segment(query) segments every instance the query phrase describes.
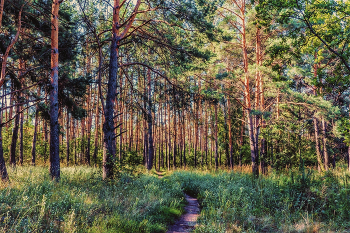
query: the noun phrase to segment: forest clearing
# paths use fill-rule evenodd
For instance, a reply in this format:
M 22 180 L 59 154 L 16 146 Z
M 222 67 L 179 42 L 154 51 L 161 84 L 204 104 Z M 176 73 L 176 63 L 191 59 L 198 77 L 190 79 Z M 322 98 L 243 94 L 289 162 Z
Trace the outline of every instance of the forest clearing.
M 285 0 L 5 0 L 0 1 L 0 232 L 234 232 L 350 232 L 350 46 L 350 1 Z

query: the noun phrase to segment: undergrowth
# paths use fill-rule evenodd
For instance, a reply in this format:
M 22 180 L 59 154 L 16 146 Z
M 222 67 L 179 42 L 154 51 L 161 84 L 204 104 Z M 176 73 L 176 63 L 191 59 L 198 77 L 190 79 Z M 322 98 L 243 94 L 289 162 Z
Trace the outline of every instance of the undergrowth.
M 336 174 L 332 171 L 321 174 L 303 168 L 299 170 L 290 171 L 286 174 L 271 174 L 266 177 L 255 179 L 249 174 L 234 172 L 179 171 L 166 178 L 171 182 L 181 183 L 183 191 L 198 198 L 202 209 L 195 232 L 295 232 L 326 232 L 333 231 L 350 232 L 350 191 L 349 176 L 345 174 Z
M 183 194 L 179 183 L 170 183 L 151 175 L 144 174 L 134 175 L 124 172 L 118 174 L 118 178 L 113 181 L 103 181 L 100 169 L 88 167 L 70 167 L 61 169 L 61 181 L 57 183 L 50 180 L 47 168 L 39 167 L 20 167 L 9 171 L 11 183 L 3 184 L 0 190 L 0 232 L 153 232 L 165 232 L 168 224 L 172 223 L 176 218 L 182 214 L 184 203 Z
M 320 174 L 302 167 L 298 170 L 290 170 L 283 174 L 271 173 L 258 179 L 253 178 L 251 174 L 241 172 L 219 171 L 206 171 L 145 172 L 142 168 L 119 171 L 115 180 L 102 181 L 101 169 L 81 166 L 62 168 L 61 181 L 57 183 L 50 180 L 47 168 L 41 167 L 20 167 L 9 171 L 11 182 L 0 184 L 0 232 L 143 232 L 165 232 L 169 224 L 182 214 L 185 203 L 183 192 L 198 198 L 201 206 L 201 212 L 195 232 L 316 232 L 350 232 L 350 178 L 348 173 L 330 171 Z M 159 179 L 158 175 L 164 178 Z

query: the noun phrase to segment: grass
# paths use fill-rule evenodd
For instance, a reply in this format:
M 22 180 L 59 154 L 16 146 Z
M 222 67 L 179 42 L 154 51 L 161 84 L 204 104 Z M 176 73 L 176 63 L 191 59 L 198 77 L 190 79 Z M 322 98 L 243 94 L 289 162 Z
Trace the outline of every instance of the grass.
M 172 223 L 174 219 L 182 214 L 184 203 L 183 194 L 179 183 L 170 183 L 148 174 L 141 174 L 136 176 L 125 173 L 121 173 L 119 178 L 114 181 L 103 181 L 100 169 L 85 167 L 76 167 L 62 168 L 61 181 L 57 183 L 50 181 L 47 168 L 39 167 L 18 167 L 17 170 L 9 171 L 11 183 L 3 184 L 0 191 L 0 232 L 7 232 L 165 232 L 168 224 Z
M 279 174 L 271 173 L 269 176 L 254 180 L 251 175 L 246 173 L 222 171 L 218 172 L 192 171 L 185 171 L 176 172 L 165 179 L 182 184 L 182 190 L 198 198 L 202 208 L 196 232 L 314 232 L 350 232 L 350 182 L 349 175 L 343 173 L 329 172 L 322 174 L 318 174 L 310 170 L 305 171 L 290 171 L 286 174 Z
M 46 167 L 35 167 L 25 166 L 9 171 L 11 183 L 0 183 L 0 232 L 141 232 L 165 232 L 168 225 L 183 213 L 184 202 L 183 191 L 198 198 L 202 208 L 197 227 L 194 232 L 339 232 L 350 232 L 350 176 L 341 169 L 320 174 L 308 169 L 292 170 L 281 174 L 273 173 L 255 180 L 246 170 L 232 172 L 228 171 L 218 171 L 192 170 L 169 172 L 161 171 L 163 178 L 159 179 L 156 171 L 147 172 L 141 169 L 133 172 L 120 172 L 117 179 L 110 181 L 102 181 L 101 169 L 81 166 L 77 167 L 64 167 L 61 171 L 61 181 L 57 183 L 51 181 Z

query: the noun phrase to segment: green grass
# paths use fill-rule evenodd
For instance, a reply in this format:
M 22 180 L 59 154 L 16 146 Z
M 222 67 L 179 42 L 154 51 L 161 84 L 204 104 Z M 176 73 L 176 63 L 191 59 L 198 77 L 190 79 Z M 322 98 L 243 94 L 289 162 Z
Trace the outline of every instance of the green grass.
M 184 202 L 183 191 L 198 198 L 202 209 L 195 232 L 335 232 L 350 232 L 350 178 L 348 173 L 330 172 L 320 174 L 309 171 L 295 171 L 284 174 L 271 173 L 269 176 L 253 179 L 251 175 L 246 173 L 222 171 L 218 172 L 200 171 L 184 171 L 168 172 L 161 180 L 154 171 L 120 172 L 117 179 L 110 181 L 102 181 L 101 169 L 81 166 L 62 168 L 60 183 L 52 182 L 48 174 L 48 168 L 27 166 L 9 170 L 11 183 L 0 184 L 0 232 L 156 232 L 165 232 L 168 225 L 183 213 Z
M 172 182 L 182 183 L 182 190 L 198 198 L 202 208 L 198 223 L 199 227 L 194 232 L 315 232 L 327 232 L 331 231 L 350 232 L 350 180 L 347 174 L 337 174 L 330 172 L 320 175 L 312 172 L 306 173 L 295 171 L 288 174 L 272 174 L 265 178 L 253 179 L 250 174 L 224 172 L 212 173 L 196 171 L 190 172 L 179 171 L 174 173 L 170 176 L 165 178 Z
M 184 203 L 183 194 L 179 183 L 170 183 L 155 176 L 146 174 L 135 176 L 125 173 L 121 173 L 119 178 L 114 181 L 103 181 L 100 169 L 85 167 L 70 167 L 61 169 L 61 181 L 57 183 L 51 181 L 48 175 L 48 169 L 40 167 L 18 167 L 17 170 L 9 171 L 11 183 L 3 184 L 0 191 L 0 232 L 110 232 L 165 232 L 167 225 L 171 223 L 182 214 Z

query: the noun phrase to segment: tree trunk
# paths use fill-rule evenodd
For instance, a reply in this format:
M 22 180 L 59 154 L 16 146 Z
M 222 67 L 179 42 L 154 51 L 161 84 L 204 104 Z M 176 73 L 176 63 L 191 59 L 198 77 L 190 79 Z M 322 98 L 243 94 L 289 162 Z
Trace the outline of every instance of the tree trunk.
M 94 150 L 93 157 L 94 163 L 96 166 L 97 162 L 98 147 L 98 143 L 99 127 L 99 114 L 100 116 L 99 109 L 99 98 L 97 98 L 97 100 L 95 112 L 95 131 L 94 146 Z M 99 93 L 99 90 L 98 91 Z
M 59 181 L 60 177 L 60 168 L 59 145 L 59 131 L 58 116 L 59 112 L 58 99 L 58 58 L 59 54 L 58 49 L 58 27 L 59 29 L 58 18 L 59 6 L 62 1 L 54 0 L 52 4 L 51 29 L 51 75 L 50 106 L 50 175 L 53 180 Z
M 171 127 L 170 122 L 171 124 L 170 117 L 170 105 L 169 96 L 168 98 L 167 108 L 168 116 L 168 120 L 167 118 L 168 125 L 167 140 L 168 138 L 167 147 L 168 149 L 167 154 L 167 160 L 168 170 L 170 170 L 170 162 L 171 146 Z
M 1 120 L 2 116 L 0 119 L 0 166 L 1 180 L 4 181 L 8 181 L 8 175 L 5 162 L 3 151 L 2 136 L 2 129 L 1 122 L 2 124 Z
M 195 120 L 194 118 L 195 122 L 195 137 L 194 154 L 194 166 L 196 169 L 197 161 L 197 153 L 198 137 L 198 113 L 199 109 L 198 111 L 199 99 L 198 102 L 195 102 Z
M 328 164 L 329 166 L 329 159 L 327 147 L 327 124 L 324 119 L 324 117 L 322 117 L 322 124 L 323 138 L 322 136 L 323 142 L 323 146 L 324 158 L 324 162 L 325 169 L 327 172 L 329 168 Z
M 153 163 L 154 154 L 153 135 L 152 126 L 153 121 L 152 112 L 152 104 L 151 85 L 151 76 L 149 68 L 148 70 L 148 112 L 147 120 L 148 124 L 148 158 L 147 169 L 150 170 L 152 169 Z
M 176 169 L 176 163 L 177 151 L 177 147 L 176 145 L 177 141 L 176 132 L 177 134 L 176 129 L 176 111 L 174 107 L 173 120 L 173 132 L 174 136 L 173 147 L 173 169 Z
M 20 146 L 19 151 L 19 163 L 22 167 L 23 165 L 23 158 L 24 154 L 23 141 L 24 134 L 23 136 L 23 127 L 24 117 L 24 113 L 22 113 L 24 112 L 20 113 L 20 141 L 19 148 Z
M 320 150 L 319 143 L 319 139 L 318 141 L 319 136 L 318 125 L 318 121 L 316 117 L 314 117 L 313 120 L 314 124 L 315 138 L 316 150 L 318 165 L 318 170 L 320 173 L 322 169 L 323 171 L 323 167 L 322 160 Z
M 74 143 L 74 165 L 78 164 L 77 163 L 77 137 L 75 136 L 75 132 L 76 124 L 77 126 L 76 120 L 73 119 L 73 127 Z
M 350 173 L 350 146 L 349 144 L 348 151 L 348 170 Z M 350 110 L 349 112 L 349 121 L 350 119 Z M 350 108 L 350 102 L 349 104 L 349 110 Z M 350 134 L 350 131 L 349 132 Z
M 110 52 L 109 77 L 107 94 L 106 101 L 105 116 L 105 120 L 103 129 L 104 135 L 104 146 L 106 149 L 106 153 L 103 159 L 103 179 L 112 178 L 113 174 L 114 161 L 116 157 L 116 149 L 114 119 L 114 108 L 116 100 L 117 81 L 118 67 L 118 60 L 119 38 L 118 34 L 119 26 L 119 1 L 115 0 L 114 3 L 113 24 L 113 33 Z
M 244 71 L 245 75 L 244 76 L 244 100 L 245 104 L 247 121 L 248 125 L 249 138 L 251 154 L 252 166 L 252 172 L 256 178 L 259 176 L 258 159 L 258 154 L 256 148 L 256 140 L 257 140 L 254 128 L 254 123 L 251 114 L 252 107 L 251 104 L 250 85 L 248 69 L 248 54 L 246 40 L 246 28 L 245 7 L 245 1 L 242 1 L 242 5 L 237 7 L 241 8 L 240 9 L 241 16 L 242 22 L 242 41 L 243 55 Z
M 0 30 L 2 26 L 2 22 L 4 7 L 4 1 L 6 0 L 1 0 L 0 3 Z
M 218 161 L 218 124 L 217 120 L 218 122 L 217 115 L 217 103 L 215 103 L 215 130 L 215 170 L 219 169 L 218 168 L 218 164 L 219 166 Z
M 242 168 L 242 154 L 243 140 L 244 130 L 245 124 L 244 120 L 245 118 L 245 111 L 242 107 L 242 119 L 243 119 L 241 123 L 240 138 L 240 146 L 239 161 L 239 167 Z
M 92 112 L 92 108 L 90 107 L 92 104 L 92 90 L 90 86 L 89 91 L 89 98 L 87 103 L 88 113 L 88 119 L 87 126 L 88 124 L 87 131 L 87 146 L 86 157 L 86 161 L 89 166 L 91 165 L 91 158 L 90 154 L 91 148 L 91 136 L 92 120 L 92 116 L 93 116 Z M 90 59 L 89 60 L 90 62 Z
M 1 180 L 4 181 L 8 181 L 8 175 L 5 162 L 3 151 L 2 128 L 2 121 L 3 115 L 2 108 L 0 108 L 0 172 Z M 3 99 L 2 100 L 2 107 L 4 106 Z M 5 86 L 4 85 L 3 90 L 5 90 Z M 4 91 L 3 92 L 4 94 Z
M 66 162 L 67 166 L 69 166 L 70 154 L 70 147 L 69 143 L 70 139 L 70 121 L 68 109 L 67 110 L 67 114 L 66 131 Z
M 268 174 L 267 173 L 266 166 L 265 162 L 266 164 L 266 156 L 267 158 L 266 153 L 267 155 L 266 150 L 267 147 L 265 138 L 262 138 L 261 141 L 261 162 L 260 160 L 261 168 L 261 173 L 264 175 Z
M 185 169 L 186 167 L 186 161 L 187 163 L 186 158 L 186 125 L 185 114 L 183 110 L 183 134 L 184 132 L 183 139 L 183 163 Z
M 48 137 L 47 122 L 46 120 L 43 121 L 44 125 L 43 127 L 44 129 L 44 157 L 43 155 L 44 159 L 44 163 L 46 163 L 47 155 L 47 151 Z
M 230 164 L 230 168 L 232 171 L 234 166 L 233 159 L 233 151 L 232 138 L 231 121 L 231 111 L 230 98 L 228 98 L 228 124 L 229 140 L 229 149 L 230 157 L 230 161 L 229 166 Z
M 348 170 L 350 173 L 350 145 L 348 148 Z
M 222 106 L 222 108 L 224 116 L 224 124 L 225 136 L 225 140 L 224 147 L 225 145 L 226 162 L 227 167 L 230 167 L 230 152 L 229 141 L 227 142 L 228 137 L 229 139 L 229 132 L 227 120 L 228 119 L 227 114 L 226 107 L 227 109 L 226 102 L 226 98 L 224 98 L 224 102 Z
M 32 155 L 31 163 L 34 167 L 35 166 L 36 160 L 36 148 L 37 134 L 37 130 L 39 113 L 38 106 L 36 109 L 35 116 L 34 131 L 32 145 L 31 155 Z
M 20 105 L 17 105 L 16 108 L 16 115 L 14 124 L 12 137 L 10 151 L 10 165 L 13 167 L 17 166 L 16 165 L 16 148 L 18 136 L 19 123 L 20 117 L 19 110 L 20 112 Z

